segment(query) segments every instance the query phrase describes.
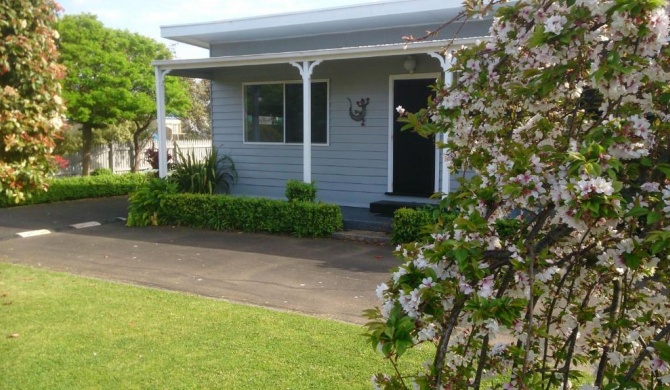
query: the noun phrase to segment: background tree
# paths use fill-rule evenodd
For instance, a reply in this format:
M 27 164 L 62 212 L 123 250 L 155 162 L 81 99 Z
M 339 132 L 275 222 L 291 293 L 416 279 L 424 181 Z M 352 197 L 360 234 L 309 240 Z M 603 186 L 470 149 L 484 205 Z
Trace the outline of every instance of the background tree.
M 142 156 L 140 151 L 155 127 L 156 107 L 154 73 L 151 61 L 170 58 L 170 52 L 165 46 L 138 34 L 107 28 L 92 14 L 66 15 L 59 22 L 61 37 L 60 43 L 63 63 L 69 70 L 64 83 L 64 95 L 67 102 L 69 119 L 82 125 L 83 174 L 87 175 L 90 171 L 91 151 L 94 141 L 94 130 L 106 129 L 111 126 L 124 127 L 123 122 L 129 122 L 135 154 L 132 170 L 136 171 Z M 167 78 L 166 83 L 167 112 L 174 115 L 180 115 L 187 110 L 190 104 L 185 83 L 175 78 Z
M 88 175 L 90 171 L 91 153 L 94 138 L 93 131 L 118 122 L 123 118 L 124 108 L 118 103 L 125 102 L 130 94 L 130 82 L 122 76 L 125 59 L 116 49 L 117 44 L 114 32 L 106 28 L 94 15 L 84 14 L 80 15 L 64 15 L 59 22 L 61 61 L 69 71 L 63 83 L 68 119 L 81 125 L 82 137 L 82 160 L 83 174 Z
M 211 120 L 210 116 L 211 108 L 211 99 L 210 95 L 211 81 L 200 79 L 186 79 L 188 86 L 191 99 L 191 107 L 186 113 L 182 120 L 182 125 L 185 132 L 197 138 L 211 138 Z
M 58 37 L 55 27 L 58 4 L 50 0 L 8 0 L 0 4 L 0 77 L 0 202 L 7 200 L 18 203 L 35 191 L 44 190 L 46 176 L 54 169 L 52 152 L 55 146 L 55 141 L 61 134 L 64 107 L 62 103 L 60 81 L 64 74 L 63 67 L 57 64 L 58 53 L 55 41 Z
M 422 134 L 448 133 L 446 152 L 455 174 L 462 174 L 460 188 L 443 202 L 442 221 L 428 240 L 401 246 L 397 252 L 403 261 L 390 280 L 377 289 L 383 306 L 370 312 L 369 338 L 375 348 L 397 366 L 397 359 L 416 344 L 433 343 L 436 353 L 425 371 L 416 376 L 378 375 L 374 378 L 378 388 L 479 389 L 487 376 L 496 375 L 505 383 L 491 387 L 507 389 L 570 389 L 578 381 L 587 382 L 580 389 L 669 389 L 670 379 L 670 301 L 667 297 L 670 271 L 670 168 L 668 150 L 670 141 L 668 19 L 662 0 L 526 0 L 498 9 L 490 30 L 491 39 L 455 52 L 453 70 L 459 79 L 442 90 L 430 110 L 406 117 L 407 122 Z M 470 16 L 490 8 L 478 0 L 464 2 Z
M 125 56 L 126 63 L 124 76 L 130 81 L 130 88 L 131 94 L 123 104 L 126 108 L 123 116 L 131 125 L 130 127 L 134 153 L 134 161 L 131 165 L 131 171 L 136 172 L 144 157 L 142 150 L 156 129 L 155 121 L 157 113 L 155 89 L 155 74 L 151 61 L 155 60 L 170 59 L 172 55 L 169 49 L 164 45 L 144 36 L 124 30 L 115 30 L 119 45 L 119 49 Z M 167 77 L 165 81 L 166 107 L 166 114 L 179 117 L 184 116 L 191 106 L 188 83 L 183 79 L 174 77 Z

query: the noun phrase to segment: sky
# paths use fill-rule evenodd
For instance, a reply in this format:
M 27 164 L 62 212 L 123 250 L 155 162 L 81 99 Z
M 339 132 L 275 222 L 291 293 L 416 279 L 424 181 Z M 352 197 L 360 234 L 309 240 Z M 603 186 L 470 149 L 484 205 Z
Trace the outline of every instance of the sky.
M 75 14 L 88 13 L 96 15 L 106 27 L 129 30 L 155 39 L 175 49 L 177 59 L 209 57 L 208 50 L 160 38 L 160 26 L 234 19 L 264 15 L 342 6 L 366 3 L 373 3 L 380 0 L 196 0 L 192 1 L 176 0 L 57 0 L 64 9 L 64 14 Z

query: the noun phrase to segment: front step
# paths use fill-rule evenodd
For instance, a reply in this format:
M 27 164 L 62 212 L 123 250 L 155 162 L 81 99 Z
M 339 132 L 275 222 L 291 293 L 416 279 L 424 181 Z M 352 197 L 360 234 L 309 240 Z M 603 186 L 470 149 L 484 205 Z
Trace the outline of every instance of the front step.
M 370 231 L 354 230 L 343 231 L 335 232 L 332 236 L 333 239 L 360 242 L 377 245 L 388 245 L 390 242 L 390 238 L 388 234 L 383 232 Z
M 373 214 L 366 208 L 349 207 L 341 206 L 341 210 L 344 228 L 346 230 L 356 230 L 382 232 L 391 232 L 391 227 L 392 219 L 384 216 Z
M 370 212 L 372 213 L 379 214 L 385 216 L 392 217 L 396 210 L 403 208 L 418 208 L 426 206 L 435 206 L 430 203 L 410 202 L 394 201 L 384 200 L 370 203 Z
M 347 220 L 343 220 L 343 224 L 344 230 L 349 231 L 368 231 L 375 232 L 390 233 L 392 230 L 391 220 L 385 221 L 358 220 L 357 220 L 345 219 Z

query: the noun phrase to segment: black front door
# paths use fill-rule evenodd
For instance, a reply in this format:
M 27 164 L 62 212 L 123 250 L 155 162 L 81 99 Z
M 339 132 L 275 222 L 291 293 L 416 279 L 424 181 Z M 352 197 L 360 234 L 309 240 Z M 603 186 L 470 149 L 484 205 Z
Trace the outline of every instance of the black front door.
M 394 120 L 393 141 L 393 194 L 404 195 L 428 197 L 434 193 L 435 179 L 435 146 L 434 137 L 425 138 L 410 130 L 401 131 L 403 124 Z M 427 106 L 427 98 L 433 93 L 429 87 L 435 83 L 435 79 L 407 79 L 407 80 L 394 80 L 394 100 L 393 107 L 401 106 L 409 112 L 416 112 Z M 395 119 L 400 115 L 394 110 Z

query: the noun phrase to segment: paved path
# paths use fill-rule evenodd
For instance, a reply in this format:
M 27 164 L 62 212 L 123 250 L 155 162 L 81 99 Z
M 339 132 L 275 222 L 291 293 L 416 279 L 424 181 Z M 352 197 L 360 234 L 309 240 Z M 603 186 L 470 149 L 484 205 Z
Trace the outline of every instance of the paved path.
M 378 305 L 374 292 L 377 285 L 388 278 L 390 269 L 398 264 L 389 248 L 328 239 L 299 239 L 294 237 L 208 231 L 174 227 L 128 228 L 116 218 L 126 216 L 126 198 L 98 199 L 0 209 L 0 261 L 28 265 L 110 280 L 185 292 L 275 308 L 301 312 L 356 323 L 366 322 L 360 315 L 363 310 Z M 49 230 L 50 234 L 21 238 L 16 233 L 44 229 Z M 71 225 L 98 221 L 101 225 L 75 229 Z

